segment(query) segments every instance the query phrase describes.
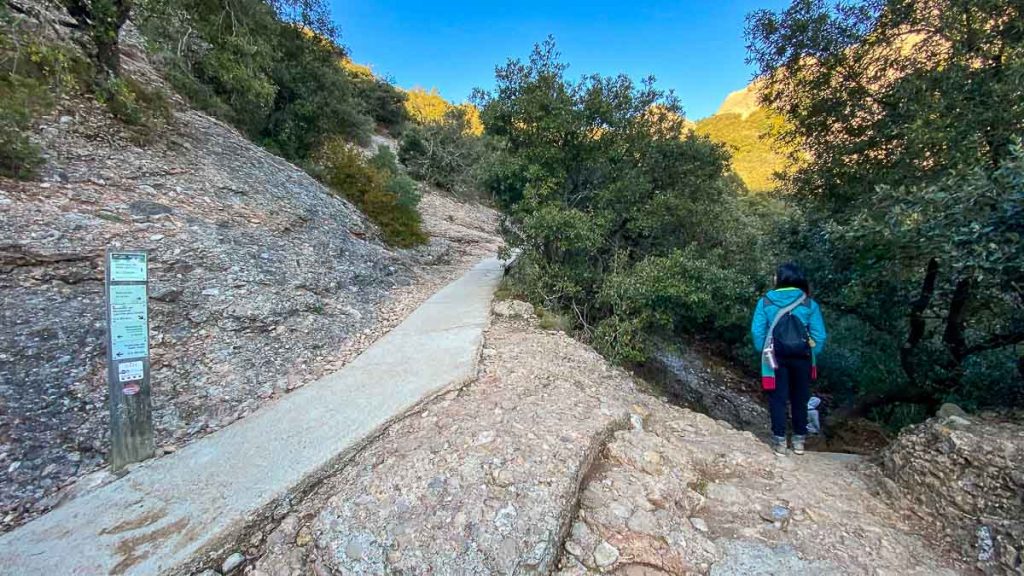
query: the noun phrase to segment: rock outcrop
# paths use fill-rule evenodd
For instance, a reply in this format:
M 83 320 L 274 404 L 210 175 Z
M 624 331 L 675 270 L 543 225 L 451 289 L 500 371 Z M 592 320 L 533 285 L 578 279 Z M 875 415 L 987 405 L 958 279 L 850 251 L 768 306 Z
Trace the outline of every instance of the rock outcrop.
M 761 108 L 757 91 L 759 85 L 755 82 L 739 90 L 729 93 L 720 106 L 716 114 L 738 114 L 743 120 Z
M 730 368 L 710 365 L 706 358 L 692 350 L 676 351 L 664 348 L 656 353 L 641 370 L 640 374 L 649 381 L 658 383 L 678 403 L 708 415 L 738 429 L 751 431 L 760 436 L 767 436 L 769 419 L 766 407 L 756 397 L 762 393 L 755 388 L 755 379 L 743 377 Z
M 956 574 L 959 567 L 919 535 L 918 526 L 902 516 L 876 489 L 876 468 L 855 455 L 810 452 L 804 456 L 779 457 L 749 432 L 735 431 L 699 413 L 659 403 L 649 403 L 630 429 L 616 432 L 582 490 L 580 511 L 567 540 L 560 575 L 576 575 L 610 572 L 633 575 L 701 574 L 745 576 L 751 574 L 863 575 L 890 574 L 930 576 Z
M 988 574 L 1021 574 L 1024 569 L 1022 555 L 1024 551 L 1024 421 L 965 416 L 961 411 L 944 407 L 943 414 L 904 431 L 883 453 L 884 471 L 904 494 L 939 520 L 935 528 L 949 537 L 964 555 Z
M 265 550 L 253 550 L 251 555 L 262 555 L 253 573 L 268 576 L 315 573 L 370 574 L 406 573 L 469 574 L 549 573 L 554 569 L 573 516 L 579 487 L 611 431 L 627 426 L 634 381 L 624 370 L 608 365 L 597 353 L 562 333 L 536 329 L 536 319 L 498 317 L 487 332 L 479 378 L 460 390 L 453 390 L 397 423 L 324 484 L 266 537 Z M 498 303 L 495 309 L 533 311 L 531 306 L 523 303 Z
M 1 479 L 0 503 L 9 515 L 20 499 L 50 490 L 77 471 L 99 465 L 106 447 L 106 392 L 104 370 L 103 254 L 106 248 L 145 249 L 150 253 L 150 332 L 155 420 L 161 444 L 222 425 L 254 409 L 258 401 L 304 381 L 312 368 L 373 322 L 377 303 L 391 288 L 411 281 L 399 258 L 373 239 L 373 228 L 355 208 L 332 194 L 299 169 L 246 141 L 236 131 L 205 115 L 182 109 L 158 141 L 144 148 L 133 144 L 94 102 L 70 102 L 40 127 L 39 139 L 49 158 L 41 183 L 0 180 L 0 313 L 5 330 L 0 333 L 0 377 L 5 405 L 0 420 L 5 470 L 20 462 Z M 32 478 L 36 486 L 28 493 L 8 493 L 21 479 Z

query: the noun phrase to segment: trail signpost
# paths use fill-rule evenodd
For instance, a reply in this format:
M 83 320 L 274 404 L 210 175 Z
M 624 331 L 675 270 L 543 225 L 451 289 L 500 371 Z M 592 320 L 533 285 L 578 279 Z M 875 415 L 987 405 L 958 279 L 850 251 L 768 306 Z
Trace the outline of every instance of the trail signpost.
M 107 250 L 105 269 L 108 377 L 111 426 L 111 466 L 115 471 L 123 468 L 126 464 L 143 460 L 152 456 L 155 450 L 152 421 L 148 329 L 148 254 L 144 251 L 121 251 Z

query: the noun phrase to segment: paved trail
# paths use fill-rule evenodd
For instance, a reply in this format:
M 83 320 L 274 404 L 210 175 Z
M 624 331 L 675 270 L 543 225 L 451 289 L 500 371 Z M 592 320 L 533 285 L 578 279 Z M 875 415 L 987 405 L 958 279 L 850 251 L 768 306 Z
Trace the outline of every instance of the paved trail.
M 0 538 L 0 565 L 10 574 L 153 574 L 184 571 L 195 558 L 223 557 L 229 546 L 253 520 L 269 515 L 374 436 L 381 428 L 414 405 L 444 389 L 474 377 L 493 292 L 501 276 L 501 262 L 489 258 L 433 296 L 402 323 L 343 369 L 295 392 L 246 419 L 190 445 L 180 451 L 144 465 L 119 480 L 72 501 Z

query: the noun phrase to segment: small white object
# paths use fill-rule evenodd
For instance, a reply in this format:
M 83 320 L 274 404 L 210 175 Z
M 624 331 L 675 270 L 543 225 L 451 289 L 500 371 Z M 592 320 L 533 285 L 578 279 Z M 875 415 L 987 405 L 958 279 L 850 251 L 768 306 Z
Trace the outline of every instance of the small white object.
M 118 365 L 118 382 L 125 382 L 139 380 L 143 380 L 143 362 L 139 359 L 138 361 L 122 362 Z
M 816 435 L 821 433 L 820 417 L 818 409 L 822 400 L 814 395 L 808 400 L 808 409 L 807 430 L 808 434 Z

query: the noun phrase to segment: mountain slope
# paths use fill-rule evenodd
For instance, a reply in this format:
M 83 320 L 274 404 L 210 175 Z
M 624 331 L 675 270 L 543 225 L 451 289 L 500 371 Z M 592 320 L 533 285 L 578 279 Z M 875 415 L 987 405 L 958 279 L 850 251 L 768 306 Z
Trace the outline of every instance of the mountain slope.
M 494 215 L 490 210 L 467 210 L 427 193 L 423 208 L 426 229 L 441 236 L 418 250 L 394 251 L 380 243 L 378 230 L 356 208 L 292 164 L 249 142 L 235 129 L 172 98 L 174 111 L 165 129 L 143 140 L 89 96 L 64 96 L 51 114 L 41 117 L 30 135 L 46 157 L 37 182 L 0 179 L 0 315 L 5 330 L 0 331 L 0 530 L 6 530 L 60 502 L 65 485 L 104 464 L 108 447 L 104 343 L 103 262 L 106 248 L 144 249 L 150 251 L 150 331 L 154 418 L 158 446 L 175 447 L 226 425 L 344 361 L 410 307 L 392 306 L 393 290 L 415 305 L 421 283 L 431 288 L 484 252 L 495 252 Z M 122 37 L 125 70 L 136 80 L 167 89 L 148 62 L 139 37 L 130 23 Z M 62 27 L 62 17 L 42 4 L 32 6 L 40 37 Z
M 761 108 L 760 102 L 758 101 L 757 86 L 755 82 L 741 89 L 728 94 L 716 113 L 716 115 L 732 114 L 738 114 L 744 120 Z
M 779 151 L 778 144 L 769 134 L 782 119 L 765 108 L 757 107 L 752 109 L 741 102 L 729 104 L 728 98 L 721 109 L 738 111 L 722 112 L 697 122 L 695 130 L 717 142 L 725 144 L 731 152 L 733 169 L 751 191 L 759 192 L 769 190 L 778 185 L 773 174 L 785 170 L 789 165 L 789 161 L 785 155 Z

